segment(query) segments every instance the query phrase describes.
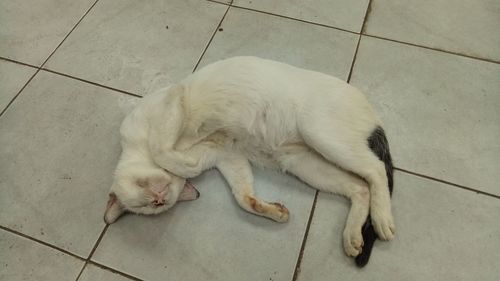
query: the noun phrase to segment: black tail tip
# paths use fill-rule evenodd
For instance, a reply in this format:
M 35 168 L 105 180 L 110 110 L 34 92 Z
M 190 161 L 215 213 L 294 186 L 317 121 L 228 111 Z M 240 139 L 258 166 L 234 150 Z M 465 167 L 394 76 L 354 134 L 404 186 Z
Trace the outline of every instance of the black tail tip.
M 355 262 L 357 266 L 361 268 L 365 266 L 368 262 L 370 258 L 372 250 L 374 243 L 377 238 L 377 236 L 371 223 L 371 219 L 369 218 L 368 218 L 364 225 L 362 233 L 364 241 L 364 244 L 362 252 L 356 257 L 355 258 Z
M 359 268 L 363 268 L 368 263 L 370 256 L 362 253 L 355 257 L 355 263 Z

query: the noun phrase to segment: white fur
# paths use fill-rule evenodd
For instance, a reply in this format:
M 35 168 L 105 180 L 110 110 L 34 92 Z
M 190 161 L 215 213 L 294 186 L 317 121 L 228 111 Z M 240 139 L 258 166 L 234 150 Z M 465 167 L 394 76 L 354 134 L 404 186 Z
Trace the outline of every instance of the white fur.
M 249 161 L 257 165 L 278 169 L 294 174 L 315 188 L 344 195 L 351 199 L 352 205 L 344 233 L 344 247 L 348 255 L 355 256 L 360 253 L 363 242 L 361 228 L 370 210 L 374 226 L 380 238 L 392 239 L 394 227 L 384 165 L 367 146 L 367 139 L 376 127 L 382 124 L 363 95 L 355 88 L 341 80 L 321 73 L 301 69 L 281 63 L 253 57 L 236 57 L 212 64 L 191 75 L 178 84 L 155 94 L 149 95 L 125 121 L 122 127 L 124 153 L 117 169 L 117 182 L 123 176 L 122 169 L 145 167 L 152 172 L 159 169 L 156 164 L 174 174 L 186 178 L 193 177 L 212 167 L 218 168 L 227 180 L 238 203 L 247 211 L 282 222 L 288 220 L 288 211 L 282 204 L 265 202 L 253 195 L 253 179 Z M 135 193 L 129 185 L 115 185 L 112 189 L 125 206 L 134 200 Z

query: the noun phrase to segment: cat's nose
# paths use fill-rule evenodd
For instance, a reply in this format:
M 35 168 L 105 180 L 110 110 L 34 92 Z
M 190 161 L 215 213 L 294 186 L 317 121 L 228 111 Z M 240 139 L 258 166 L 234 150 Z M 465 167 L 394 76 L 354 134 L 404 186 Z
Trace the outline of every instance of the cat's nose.
M 165 204 L 165 200 L 163 199 L 157 199 L 152 203 L 156 206 L 163 206 Z

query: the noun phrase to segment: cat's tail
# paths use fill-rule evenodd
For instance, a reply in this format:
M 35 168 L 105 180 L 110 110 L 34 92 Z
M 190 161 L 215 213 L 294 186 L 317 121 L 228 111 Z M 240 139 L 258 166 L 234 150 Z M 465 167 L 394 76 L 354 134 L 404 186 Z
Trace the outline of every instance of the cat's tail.
M 384 162 L 385 166 L 388 183 L 388 188 L 391 196 L 393 189 L 393 167 L 392 160 L 387 139 L 384 130 L 379 126 L 377 126 L 368 139 L 368 146 L 379 159 Z M 374 243 L 377 238 L 373 225 L 372 225 L 370 216 L 368 216 L 364 224 L 362 229 L 362 233 L 364 244 L 362 251 L 355 259 L 356 266 L 363 267 L 368 263 L 373 246 Z
M 374 243 L 377 238 L 373 225 L 372 225 L 370 216 L 368 216 L 368 217 L 362 228 L 362 234 L 364 242 L 363 246 L 362 251 L 359 255 L 355 257 L 355 262 L 358 267 L 363 267 L 368 263 Z

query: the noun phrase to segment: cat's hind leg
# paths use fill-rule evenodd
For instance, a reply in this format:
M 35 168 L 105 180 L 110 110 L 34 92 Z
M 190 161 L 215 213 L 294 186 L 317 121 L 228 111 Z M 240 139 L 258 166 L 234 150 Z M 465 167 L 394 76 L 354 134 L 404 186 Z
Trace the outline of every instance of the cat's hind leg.
M 295 175 L 299 178 L 313 187 L 323 191 L 339 194 L 348 197 L 351 202 L 351 208 L 348 215 L 343 235 L 343 242 L 345 251 L 347 255 L 355 257 L 361 253 L 363 245 L 362 227 L 369 213 L 369 204 L 370 196 L 367 183 L 356 176 L 337 167 L 323 158 L 315 152 L 304 146 L 294 145 L 281 147 L 278 159 L 283 170 Z
M 343 169 L 354 173 L 358 175 L 368 182 L 370 193 L 370 213 L 374 227 L 380 239 L 389 240 L 394 237 L 395 227 L 391 209 L 390 194 L 390 189 L 388 176 L 392 176 L 392 165 L 388 165 L 381 160 L 369 146 L 369 138 L 378 127 L 375 125 L 369 125 L 359 120 L 358 116 L 350 116 L 352 120 L 346 120 L 346 118 L 338 118 L 326 109 L 321 110 L 321 108 L 313 113 L 305 115 L 299 125 L 299 129 L 302 136 L 306 143 L 329 161 L 337 165 Z M 385 153 L 389 153 L 388 146 Z
M 253 188 L 253 176 L 250 164 L 246 158 L 240 155 L 234 154 L 231 155 L 227 154 L 220 158 L 216 166 L 223 175 L 230 186 L 234 196 L 239 205 L 245 210 L 251 213 L 261 216 L 266 217 L 278 222 L 284 222 L 288 221 L 289 215 L 288 209 L 282 204 L 274 202 L 267 202 L 255 196 Z

